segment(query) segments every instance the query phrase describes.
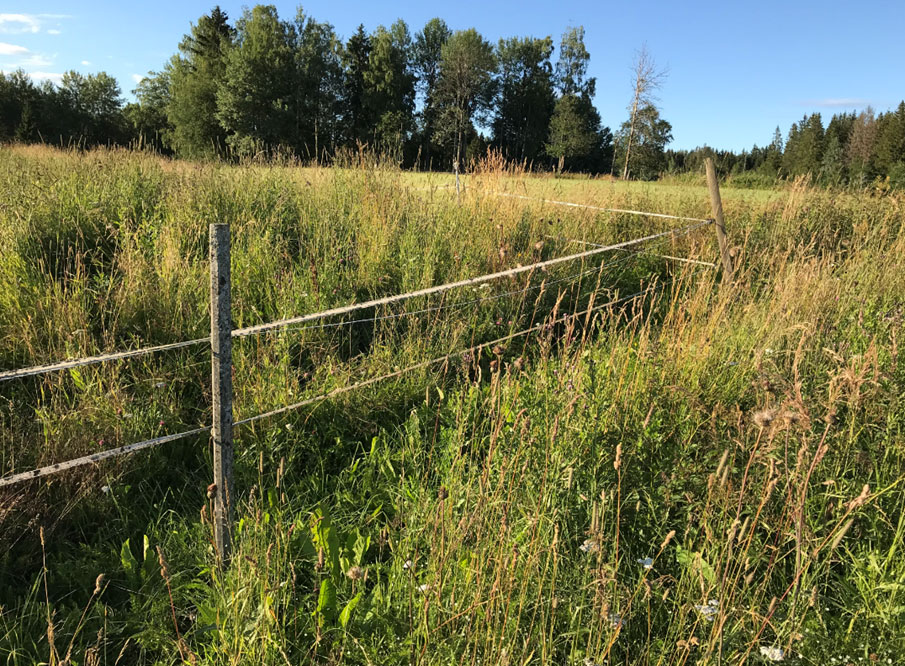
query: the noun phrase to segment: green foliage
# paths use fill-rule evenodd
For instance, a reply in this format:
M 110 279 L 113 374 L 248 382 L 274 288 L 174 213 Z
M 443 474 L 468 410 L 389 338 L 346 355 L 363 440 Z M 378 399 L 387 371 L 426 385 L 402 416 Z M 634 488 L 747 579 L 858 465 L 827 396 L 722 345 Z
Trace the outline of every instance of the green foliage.
M 219 569 L 211 543 L 208 438 L 178 443 L 21 487 L 5 499 L 0 543 L 0 660 L 16 665 L 69 659 L 71 663 L 228 663 L 447 664 L 474 657 L 485 663 L 761 663 L 760 648 L 780 647 L 788 663 L 883 662 L 904 653 L 905 502 L 902 484 L 905 369 L 898 349 L 903 327 L 901 195 L 813 188 L 735 189 L 752 171 L 736 172 L 725 158 L 723 200 L 731 238 L 747 239 L 736 257 L 738 287 L 725 288 L 709 273 L 648 252 L 618 254 L 499 285 L 431 300 L 382 311 L 366 321 L 237 341 L 234 352 L 237 419 L 520 330 L 559 305 L 561 313 L 584 307 L 599 275 L 602 299 L 661 282 L 669 286 L 570 328 L 559 326 L 321 402 L 319 406 L 236 430 L 235 552 L 230 567 Z M 214 219 L 232 224 L 234 319 L 241 326 L 444 282 L 573 251 L 563 238 L 604 243 L 667 228 L 649 220 L 561 207 L 553 211 L 486 195 L 505 187 L 534 197 L 702 216 L 710 209 L 703 181 L 679 178 L 656 184 L 472 174 L 458 206 L 434 175 L 380 170 L 183 164 L 141 153 L 12 147 L 0 154 L 0 367 L 9 368 L 118 349 L 204 336 L 208 323 L 205 225 Z M 205 422 L 210 363 L 205 352 L 181 351 L 0 385 L 0 464 L 6 473 Z M 711 233 L 670 238 L 669 255 L 711 262 L 719 253 Z
M 294 53 L 296 34 L 292 25 L 279 19 L 275 6 L 258 5 L 244 13 L 236 25 L 235 45 L 227 52 L 222 84 L 218 86 L 216 99 L 217 117 L 227 134 L 230 147 L 240 156 L 249 156 L 261 151 L 271 151 L 290 138 L 298 116 L 296 108 L 296 83 Z
M 593 98 L 596 91 L 596 78 L 587 78 L 587 71 L 590 60 L 590 55 L 584 43 L 585 32 L 584 26 L 569 28 L 561 37 L 559 56 L 556 66 L 555 79 L 561 98 L 573 95 L 588 98 Z
M 465 154 L 466 138 L 473 129 L 472 121 L 483 120 L 491 109 L 495 91 L 494 75 L 499 66 L 492 46 L 474 28 L 454 32 L 442 46 L 441 53 L 440 71 L 436 89 L 436 101 L 438 113 L 435 135 L 439 142 L 450 147 L 454 161 L 461 163 Z
M 643 180 L 655 180 L 667 167 L 665 147 L 672 139 L 672 127 L 669 122 L 661 118 L 659 112 L 655 106 L 648 104 L 639 109 L 636 116 L 634 132 L 628 166 L 628 172 L 631 177 Z M 630 121 L 625 121 L 617 134 L 615 142 L 615 163 L 624 164 L 630 129 Z
M 422 145 L 422 165 L 430 165 L 432 156 L 435 151 L 434 136 L 437 111 L 436 106 L 436 90 L 439 79 L 443 46 L 451 35 L 451 31 L 441 18 L 433 18 L 426 23 L 422 30 L 416 33 L 413 44 L 413 68 L 416 76 L 418 89 L 423 99 L 422 109 L 420 114 Z
M 501 39 L 497 48 L 497 59 L 499 63 L 498 96 L 492 125 L 494 141 L 502 150 L 507 159 L 523 162 L 533 162 L 542 156 L 555 103 L 550 59 L 553 49 L 552 40 L 548 37 L 544 39 L 523 38 Z
M 172 144 L 177 154 L 184 157 L 201 158 L 221 155 L 225 152 L 227 135 L 217 116 L 217 99 L 218 89 L 225 75 L 226 60 L 235 32 L 228 22 L 228 16 L 217 7 L 208 15 L 203 15 L 179 44 L 179 54 L 172 57 L 165 70 L 169 79 L 169 102 L 167 106 L 167 118 L 173 129 Z

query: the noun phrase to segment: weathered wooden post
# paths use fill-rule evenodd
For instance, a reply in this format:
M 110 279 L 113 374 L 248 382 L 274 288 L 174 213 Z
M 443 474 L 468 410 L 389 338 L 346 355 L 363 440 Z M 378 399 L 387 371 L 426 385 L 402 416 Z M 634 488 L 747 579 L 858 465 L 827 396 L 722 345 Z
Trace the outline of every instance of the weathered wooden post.
M 731 283 L 734 278 L 734 273 L 726 233 L 720 193 L 714 165 L 712 159 L 708 157 L 705 161 L 706 174 L 711 201 L 712 211 L 724 271 L 723 278 L 724 283 Z
M 212 397 L 212 428 L 214 483 L 212 488 L 214 503 L 213 517 L 215 545 L 222 563 L 228 563 L 231 547 L 231 521 L 233 472 L 232 347 L 230 252 L 230 233 L 228 224 L 210 224 L 210 271 L 211 341 Z
M 454 162 L 454 167 L 456 187 L 457 203 L 459 203 L 460 199 L 460 188 L 459 165 L 459 161 L 457 158 Z

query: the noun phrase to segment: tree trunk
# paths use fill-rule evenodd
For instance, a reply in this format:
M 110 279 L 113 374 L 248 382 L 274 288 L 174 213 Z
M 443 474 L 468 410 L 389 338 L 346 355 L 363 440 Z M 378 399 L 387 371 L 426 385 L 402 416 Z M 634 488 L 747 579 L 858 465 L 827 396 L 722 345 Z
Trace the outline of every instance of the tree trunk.
M 630 154 L 634 135 L 636 120 L 638 101 L 638 91 L 636 90 L 635 100 L 634 98 L 630 124 L 630 130 L 627 142 L 625 160 L 622 178 L 624 180 L 628 178 Z

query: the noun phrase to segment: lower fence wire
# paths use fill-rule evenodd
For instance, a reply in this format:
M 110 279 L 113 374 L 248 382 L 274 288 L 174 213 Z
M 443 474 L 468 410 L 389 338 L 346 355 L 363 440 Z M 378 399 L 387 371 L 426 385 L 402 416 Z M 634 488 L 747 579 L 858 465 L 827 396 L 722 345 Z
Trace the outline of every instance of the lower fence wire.
M 234 426 L 245 425 L 327 400 L 333 397 L 400 376 L 413 371 L 442 363 L 501 343 L 513 339 L 525 336 L 560 323 L 629 301 L 662 288 L 667 284 L 671 284 L 675 279 L 667 283 L 661 283 L 632 294 L 574 313 L 569 313 L 552 321 L 546 321 L 533 327 L 436 358 L 415 364 L 388 374 L 334 389 L 323 394 L 289 405 L 234 422 Z M 202 427 L 179 433 L 159 437 L 88 455 L 67 461 L 0 478 L 0 489 L 21 482 L 42 477 L 120 456 L 155 447 L 159 445 L 182 439 L 209 433 L 210 427 Z
M 591 313 L 629 301 L 662 288 L 666 284 L 671 284 L 673 281 L 652 286 L 633 294 L 618 298 L 603 304 L 591 307 L 579 312 L 569 313 L 557 319 L 541 323 L 527 329 L 436 358 L 411 365 L 391 373 L 334 389 L 325 393 L 279 408 L 234 422 L 235 426 L 244 425 L 291 411 L 352 391 L 383 381 L 401 376 L 410 372 L 446 362 L 454 358 L 477 352 L 483 349 L 548 328 Z
M 155 447 L 162 444 L 210 432 L 209 426 L 159 437 L 84 456 L 64 462 L 0 478 L 0 488 L 15 484 L 24 481 L 41 477 L 79 467 L 85 465 Z
M 418 363 L 391 373 L 334 389 L 326 393 L 286 406 L 237 421 L 233 425 L 244 425 L 326 400 L 330 398 L 420 369 L 446 362 L 453 358 L 463 356 L 512 339 L 522 337 L 556 324 L 629 301 L 675 282 L 676 278 L 670 281 L 649 287 L 640 291 L 576 313 L 569 313 L 553 321 L 547 321 L 529 328 L 440 357 Z M 0 478 L 0 489 L 27 480 L 39 478 L 116 457 L 155 447 L 169 442 L 209 433 L 210 427 L 203 427 L 159 437 L 84 456 L 71 460 Z M 454 308 L 521 293 L 544 287 L 542 283 L 515 290 L 447 306 Z M 137 350 L 92 358 L 91 362 L 140 355 L 148 350 Z M 546 286 L 597 272 L 603 268 L 602 264 L 573 275 L 551 281 Z M 410 313 L 384 316 L 377 319 L 390 319 L 409 314 L 415 314 L 442 309 L 443 304 Z M 180 348 L 208 340 L 204 339 L 166 345 L 154 349 Z M 645 251 L 640 249 L 608 263 L 610 267 Z M 70 361 L 31 369 L 45 371 L 49 368 L 60 369 L 69 366 Z M 679 231 L 674 235 L 684 235 L 703 225 L 695 225 Z M 665 233 L 647 238 L 665 241 Z M 336 322 L 336 326 L 350 325 L 357 321 Z M 311 325 L 298 328 L 318 328 L 325 325 Z M 83 364 L 86 359 L 72 364 Z M 360 320 L 371 322 L 373 318 Z

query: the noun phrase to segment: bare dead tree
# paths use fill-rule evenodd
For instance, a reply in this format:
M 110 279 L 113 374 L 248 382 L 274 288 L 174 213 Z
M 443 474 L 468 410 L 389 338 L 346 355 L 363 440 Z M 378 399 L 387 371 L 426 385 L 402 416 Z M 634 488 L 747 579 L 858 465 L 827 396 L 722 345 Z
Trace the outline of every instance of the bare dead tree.
M 623 180 L 628 177 L 630 155 L 635 135 L 638 110 L 649 104 L 653 104 L 656 99 L 655 91 L 660 88 L 668 73 L 667 69 L 659 69 L 647 49 L 645 43 L 637 53 L 632 67 L 634 90 L 631 107 L 630 124 L 627 141 L 623 174 Z

